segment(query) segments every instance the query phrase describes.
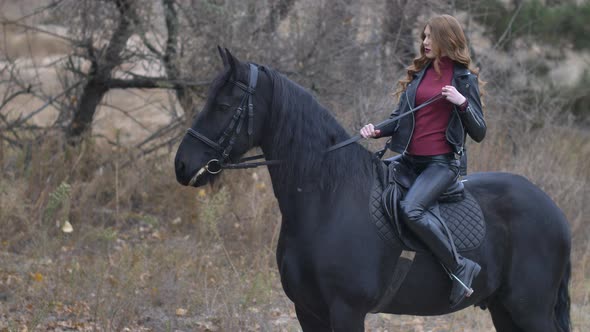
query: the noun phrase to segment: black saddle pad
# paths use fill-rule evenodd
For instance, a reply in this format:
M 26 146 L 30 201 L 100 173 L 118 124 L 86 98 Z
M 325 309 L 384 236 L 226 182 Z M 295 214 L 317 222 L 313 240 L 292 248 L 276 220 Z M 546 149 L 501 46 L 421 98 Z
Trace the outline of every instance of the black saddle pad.
M 481 244 L 485 236 L 486 227 L 481 209 L 474 197 L 465 189 L 465 198 L 457 202 L 447 203 L 440 202 L 433 209 L 439 208 L 440 215 L 450 231 L 456 247 L 459 252 L 469 251 L 478 248 Z M 370 208 L 374 223 L 381 237 L 392 245 L 397 247 L 401 246 L 405 249 L 422 252 L 429 251 L 418 238 L 411 233 L 402 222 L 391 220 L 385 212 L 382 202 L 382 198 L 384 187 L 384 176 L 381 174 L 376 174 L 371 195 L 370 204 Z M 376 173 L 381 172 L 385 166 L 381 165 L 376 165 Z M 444 225 L 438 225 L 443 229 Z

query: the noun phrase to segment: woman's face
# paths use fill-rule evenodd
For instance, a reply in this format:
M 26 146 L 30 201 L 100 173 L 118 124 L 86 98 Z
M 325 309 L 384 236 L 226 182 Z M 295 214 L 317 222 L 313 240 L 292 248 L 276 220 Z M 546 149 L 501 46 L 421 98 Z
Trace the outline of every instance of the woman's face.
M 425 28 L 424 33 L 424 37 L 423 44 L 425 56 L 430 59 L 434 59 L 436 57 L 435 53 L 435 49 L 434 49 L 436 46 L 431 38 L 430 27 L 428 24 Z

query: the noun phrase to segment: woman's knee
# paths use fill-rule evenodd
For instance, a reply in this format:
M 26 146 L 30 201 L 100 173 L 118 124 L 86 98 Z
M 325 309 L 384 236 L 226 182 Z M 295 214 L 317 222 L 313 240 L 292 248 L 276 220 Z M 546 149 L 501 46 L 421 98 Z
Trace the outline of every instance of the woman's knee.
M 401 212 L 406 222 L 413 223 L 417 222 L 421 220 L 425 212 L 425 208 L 419 204 L 412 201 L 402 200 L 400 203 Z

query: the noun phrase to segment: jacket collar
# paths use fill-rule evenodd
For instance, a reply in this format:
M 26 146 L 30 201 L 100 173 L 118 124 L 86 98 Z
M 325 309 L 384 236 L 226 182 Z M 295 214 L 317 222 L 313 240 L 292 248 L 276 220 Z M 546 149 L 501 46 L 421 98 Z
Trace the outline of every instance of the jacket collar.
M 451 83 L 453 86 L 458 87 L 459 83 L 456 81 L 461 77 L 465 77 L 472 73 L 468 70 L 468 68 L 462 64 L 458 63 L 454 63 L 453 73 L 453 77 Z
M 454 63 L 453 72 L 453 79 L 455 79 L 461 76 L 469 75 L 471 73 L 466 66 L 460 63 L 456 62 Z
M 430 61 L 418 72 L 414 74 L 414 78 L 408 86 L 406 90 L 407 97 L 410 105 L 411 109 L 415 107 L 415 100 L 417 89 L 423 78 L 426 70 L 427 70 L 433 61 Z M 453 86 L 457 86 L 456 81 L 459 77 L 471 74 L 467 67 L 460 63 L 454 61 L 453 72 L 453 77 L 451 83 Z

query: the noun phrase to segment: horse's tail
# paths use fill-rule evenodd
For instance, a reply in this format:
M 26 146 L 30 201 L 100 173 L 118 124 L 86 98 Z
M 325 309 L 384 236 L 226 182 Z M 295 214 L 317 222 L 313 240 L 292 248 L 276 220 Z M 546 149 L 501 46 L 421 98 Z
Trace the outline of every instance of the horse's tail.
M 565 273 L 560 283 L 558 293 L 557 302 L 555 308 L 555 316 L 559 325 L 563 332 L 571 332 L 570 309 L 569 284 L 571 273 L 571 261 L 572 260 L 568 259 Z

